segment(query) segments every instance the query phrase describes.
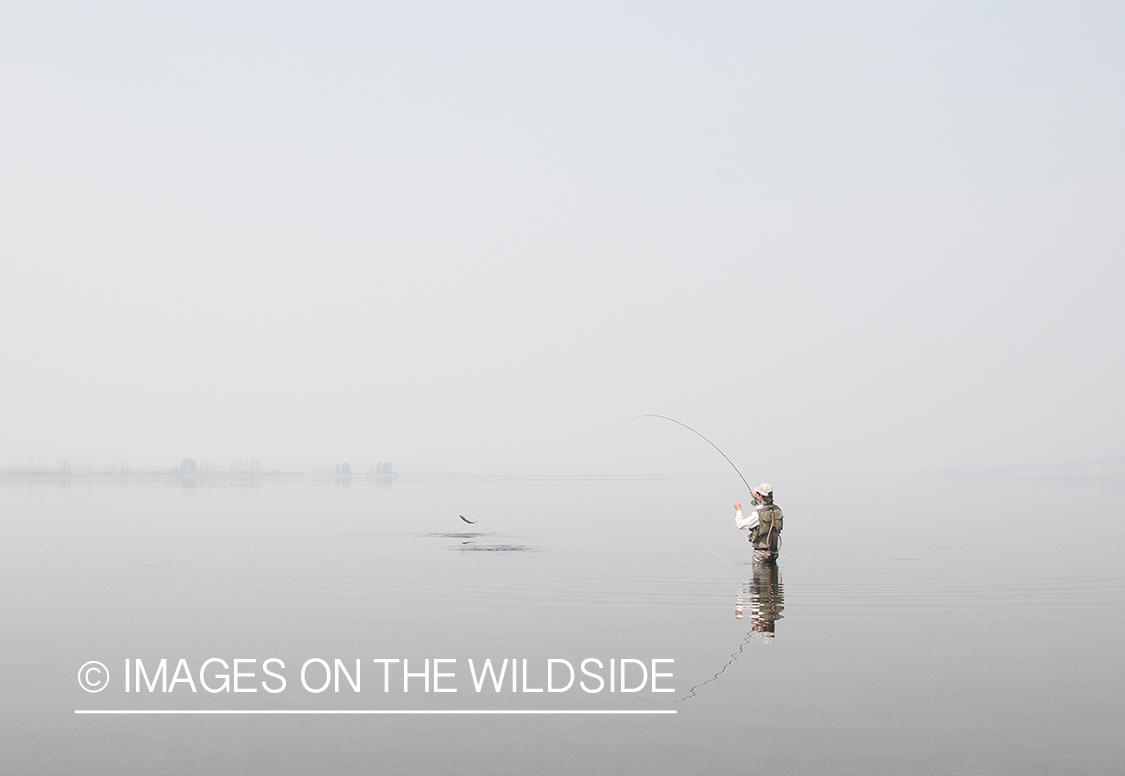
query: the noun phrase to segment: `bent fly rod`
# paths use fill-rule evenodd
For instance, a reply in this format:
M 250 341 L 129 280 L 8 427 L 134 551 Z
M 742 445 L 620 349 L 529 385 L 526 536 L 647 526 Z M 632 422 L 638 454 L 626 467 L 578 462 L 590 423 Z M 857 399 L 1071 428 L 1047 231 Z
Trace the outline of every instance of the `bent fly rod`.
M 659 418 L 667 420 L 681 426 L 695 434 L 712 446 L 734 469 L 750 492 L 753 494 L 753 488 L 751 488 L 745 478 L 728 456 L 704 435 L 687 425 L 670 417 L 657 414 L 644 414 L 633 419 L 634 421 L 641 418 L 650 417 Z

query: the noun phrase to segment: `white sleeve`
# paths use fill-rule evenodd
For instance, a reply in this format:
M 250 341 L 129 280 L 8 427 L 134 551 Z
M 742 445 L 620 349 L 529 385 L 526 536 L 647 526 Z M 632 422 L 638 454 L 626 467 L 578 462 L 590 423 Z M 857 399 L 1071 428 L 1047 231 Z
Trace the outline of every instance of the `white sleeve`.
M 751 529 L 757 526 L 759 522 L 759 516 L 756 510 L 752 511 L 749 516 L 745 517 L 744 518 L 741 510 L 736 510 L 735 523 L 738 529 Z

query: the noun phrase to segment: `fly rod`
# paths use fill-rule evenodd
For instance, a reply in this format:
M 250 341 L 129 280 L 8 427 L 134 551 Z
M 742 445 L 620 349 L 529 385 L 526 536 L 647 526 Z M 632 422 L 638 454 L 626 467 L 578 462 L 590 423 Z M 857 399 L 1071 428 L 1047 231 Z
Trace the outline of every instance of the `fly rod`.
M 728 456 L 710 440 L 702 434 L 689 426 L 673 418 L 657 414 L 644 414 L 633 419 L 634 421 L 641 418 L 650 417 L 659 418 L 667 420 L 681 426 L 695 434 L 712 446 L 734 469 L 752 495 L 754 491 L 745 479 L 745 478 Z

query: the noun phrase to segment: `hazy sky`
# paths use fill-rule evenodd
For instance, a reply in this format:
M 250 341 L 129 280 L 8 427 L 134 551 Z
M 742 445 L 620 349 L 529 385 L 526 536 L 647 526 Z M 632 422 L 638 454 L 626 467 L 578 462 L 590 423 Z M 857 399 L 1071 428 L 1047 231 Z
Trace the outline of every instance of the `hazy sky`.
M 910 472 L 933 467 L 1084 460 L 1125 453 L 1125 222 L 1125 11 L 1119 3 L 568 3 L 4 3 L 0 8 L 0 467 L 31 457 L 122 459 L 133 465 L 175 465 L 184 455 L 221 464 L 249 455 L 269 468 L 377 462 L 471 472 L 671 470 L 725 465 L 682 429 L 625 420 L 647 411 L 672 415 L 706 432 L 754 478 L 787 472 Z

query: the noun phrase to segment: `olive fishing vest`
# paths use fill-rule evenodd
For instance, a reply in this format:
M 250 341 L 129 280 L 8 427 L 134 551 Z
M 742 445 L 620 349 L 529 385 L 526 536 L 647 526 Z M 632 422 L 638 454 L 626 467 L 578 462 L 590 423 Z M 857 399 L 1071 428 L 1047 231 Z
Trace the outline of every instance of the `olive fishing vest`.
M 783 526 L 783 513 L 779 506 L 772 504 L 756 507 L 759 521 L 758 526 L 751 530 L 749 538 L 756 550 L 764 550 L 769 551 L 769 545 L 771 525 L 775 534 L 779 535 Z

